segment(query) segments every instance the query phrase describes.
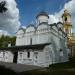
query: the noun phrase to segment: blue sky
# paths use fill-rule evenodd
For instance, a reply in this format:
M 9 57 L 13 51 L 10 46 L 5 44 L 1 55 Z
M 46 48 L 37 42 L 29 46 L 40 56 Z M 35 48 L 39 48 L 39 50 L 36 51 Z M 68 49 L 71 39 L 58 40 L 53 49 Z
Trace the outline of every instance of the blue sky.
M 48 13 L 49 15 L 49 24 L 56 23 L 62 20 L 61 17 L 62 13 L 63 14 L 65 7 L 71 15 L 71 20 L 73 28 L 73 32 L 75 32 L 75 6 L 74 8 L 75 4 L 75 0 L 0 0 L 0 2 L 5 1 L 6 1 L 6 8 L 8 9 L 7 12 L 3 13 L 0 13 L 0 33 L 5 33 L 6 31 L 6 34 L 15 34 L 18 30 L 20 27 L 21 26 L 23 27 L 29 25 L 31 23 L 35 23 L 36 21 L 36 17 L 39 12 L 44 11 Z M 16 6 L 17 3 L 17 8 Z
M 16 0 L 18 9 L 19 9 L 20 15 L 20 19 L 21 25 L 27 25 L 35 21 L 36 15 L 41 11 L 45 11 L 49 14 L 54 14 L 56 12 L 60 11 L 63 7 L 65 3 L 69 1 L 70 0 Z

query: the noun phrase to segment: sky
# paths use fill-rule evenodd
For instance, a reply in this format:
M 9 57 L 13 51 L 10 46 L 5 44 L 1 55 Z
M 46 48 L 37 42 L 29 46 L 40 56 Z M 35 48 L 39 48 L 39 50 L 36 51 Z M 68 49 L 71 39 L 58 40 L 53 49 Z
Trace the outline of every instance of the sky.
M 35 23 L 36 21 L 36 17 L 39 12 L 44 11 L 48 13 L 49 17 L 49 23 L 52 24 L 50 23 L 55 23 L 59 21 L 61 21 L 61 16 L 63 13 L 65 8 L 69 11 L 72 17 L 70 18 L 72 18 L 73 32 L 75 32 L 74 26 L 75 22 L 75 9 L 74 11 L 75 0 L 0 0 L 0 2 L 5 1 L 6 1 L 6 5 L 5 6 L 8 10 L 6 12 L 2 13 L 0 13 L 0 33 L 7 35 L 8 34 L 13 34 L 17 32 L 20 27 L 25 27 L 29 25 L 31 23 Z
M 17 5 L 19 9 L 20 13 L 20 21 L 22 25 L 28 25 L 30 23 L 34 22 L 38 13 L 42 11 L 45 11 L 49 14 L 54 14 L 56 12 L 60 11 L 63 7 L 65 3 L 69 1 L 70 0 L 16 0 L 16 1 L 18 5 Z

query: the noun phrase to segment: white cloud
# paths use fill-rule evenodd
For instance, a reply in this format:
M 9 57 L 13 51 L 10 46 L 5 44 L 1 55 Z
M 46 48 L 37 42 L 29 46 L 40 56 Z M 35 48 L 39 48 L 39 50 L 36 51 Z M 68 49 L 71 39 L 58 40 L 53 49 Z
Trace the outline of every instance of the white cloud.
M 59 21 L 58 17 L 57 17 L 53 15 L 49 15 L 49 24 L 57 23 Z
M 62 8 L 59 12 L 56 12 L 53 16 L 54 19 L 53 22 L 57 22 L 59 19 L 61 22 L 61 17 L 64 11 L 64 9 L 67 9 L 71 15 L 71 17 L 73 28 L 73 32 L 75 32 L 75 25 L 74 27 L 75 23 L 75 6 L 74 8 L 75 4 L 75 0 L 72 0 L 64 4 L 63 10 Z M 51 21 L 50 19 L 49 21 Z
M 6 12 L 2 13 L 0 13 L 0 30 L 2 30 L 6 31 L 10 33 L 14 33 L 18 30 L 20 26 L 19 17 L 19 8 L 18 10 L 17 5 L 15 1 L 16 0 L 0 0 L 0 2 L 5 1 L 6 1 L 6 6 L 5 6 L 8 10 Z
M 26 26 L 22 26 L 21 28 L 26 29 Z
M 1 30 L 0 31 L 0 37 L 3 35 L 7 36 L 5 35 L 10 35 L 7 31 Z

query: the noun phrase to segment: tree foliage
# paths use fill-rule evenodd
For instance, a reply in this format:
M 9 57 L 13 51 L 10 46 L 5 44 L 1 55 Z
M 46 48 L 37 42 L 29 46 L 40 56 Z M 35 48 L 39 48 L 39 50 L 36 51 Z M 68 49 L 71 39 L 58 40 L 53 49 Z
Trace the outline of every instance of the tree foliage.
M 0 38 L 0 47 L 8 47 L 9 42 L 10 42 L 12 47 L 13 46 L 15 45 L 16 37 L 14 35 L 13 37 L 7 36 L 2 35 Z

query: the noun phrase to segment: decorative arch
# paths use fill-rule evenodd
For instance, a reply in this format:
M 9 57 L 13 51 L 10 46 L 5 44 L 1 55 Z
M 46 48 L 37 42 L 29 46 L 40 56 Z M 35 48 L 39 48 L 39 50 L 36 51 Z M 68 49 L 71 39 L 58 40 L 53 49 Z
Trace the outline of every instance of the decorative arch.
M 21 28 L 20 28 L 17 33 L 18 34 L 23 34 L 25 31 L 25 29 Z
M 52 23 L 54 24 L 51 24 L 51 26 L 54 30 L 58 31 L 58 28 L 56 23 Z
M 23 37 L 24 33 L 25 33 L 25 29 L 21 28 L 20 28 L 17 33 L 17 37 Z
M 63 23 L 62 22 L 58 22 L 57 25 L 58 28 L 62 28 L 63 27 Z
M 28 32 L 35 32 L 36 31 L 36 27 L 35 26 L 30 24 L 31 25 L 27 26 L 26 30 L 26 34 Z

